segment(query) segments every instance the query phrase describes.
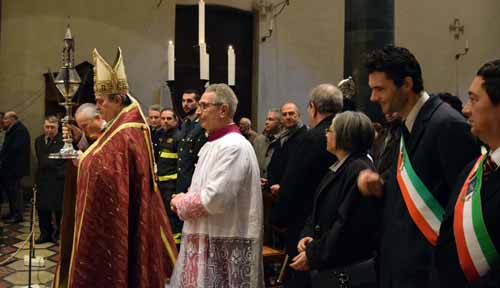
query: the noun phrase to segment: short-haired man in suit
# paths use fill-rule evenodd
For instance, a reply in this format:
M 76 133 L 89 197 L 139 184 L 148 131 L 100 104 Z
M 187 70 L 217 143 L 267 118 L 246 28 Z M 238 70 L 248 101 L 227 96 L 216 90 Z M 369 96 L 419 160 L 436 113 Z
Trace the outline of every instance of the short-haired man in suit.
M 472 161 L 465 167 L 457 181 L 442 224 L 436 250 L 436 261 L 441 287 L 498 287 L 500 283 L 500 220 L 500 172 L 498 168 L 500 164 L 500 60 L 494 60 L 483 65 L 476 74 L 469 88 L 469 100 L 464 107 L 463 112 L 468 118 L 471 125 L 471 132 L 489 147 L 489 152 Z
M 49 116 L 45 118 L 43 126 L 43 134 L 37 137 L 35 141 L 35 150 L 38 163 L 36 175 L 37 193 L 37 204 L 40 232 L 40 236 L 34 243 L 39 244 L 50 242 L 54 242 L 59 239 L 59 235 L 63 201 L 63 197 L 65 178 L 65 160 L 61 159 L 50 159 L 49 154 L 58 152 L 63 147 L 64 143 L 60 133 L 58 133 L 59 121 L 57 117 L 53 116 Z M 55 214 L 55 225 L 52 224 L 52 214 Z M 54 232 L 53 226 L 57 227 Z
M 379 261 L 380 267 L 380 287 L 414 288 L 419 287 L 436 287 L 437 281 L 433 268 L 433 249 L 436 243 L 444 210 L 450 198 L 452 188 L 461 169 L 479 154 L 479 148 L 469 131 L 469 126 L 463 116 L 437 97 L 431 97 L 424 89 L 421 67 L 413 54 L 407 48 L 389 46 L 369 52 L 366 63 L 369 79 L 369 85 L 372 91 L 370 101 L 380 104 L 384 114 L 398 112 L 402 118 L 400 148 L 394 156 L 397 160 L 384 182 L 377 173 L 366 171 L 359 176 L 358 183 L 361 193 L 384 196 L 384 204 L 382 220 Z
M 309 123 L 312 128 L 303 134 L 287 165 L 280 184 L 280 189 L 272 217 L 274 224 L 280 227 L 286 228 L 286 251 L 291 260 L 298 254 L 297 245 L 306 220 L 312 210 L 314 194 L 319 183 L 332 164 L 336 161 L 336 157 L 326 150 L 325 130 L 329 127 L 335 115 L 342 111 L 343 103 L 342 92 L 332 84 L 321 84 L 313 88 L 309 96 L 309 102 L 307 108 L 307 112 Z M 305 287 L 309 281 L 308 272 L 289 270 L 289 276 L 285 281 L 285 287 Z
M 23 194 L 20 188 L 20 182 L 22 177 L 30 175 L 30 157 L 31 153 L 30 136 L 28 130 L 18 118 L 17 114 L 13 111 L 9 111 L 4 114 L 3 123 L 6 130 L 5 138 L 0 155 L 0 174 L 3 178 L 3 182 L 9 202 L 10 213 L 3 218 L 9 223 L 17 223 L 22 222 L 23 204 Z

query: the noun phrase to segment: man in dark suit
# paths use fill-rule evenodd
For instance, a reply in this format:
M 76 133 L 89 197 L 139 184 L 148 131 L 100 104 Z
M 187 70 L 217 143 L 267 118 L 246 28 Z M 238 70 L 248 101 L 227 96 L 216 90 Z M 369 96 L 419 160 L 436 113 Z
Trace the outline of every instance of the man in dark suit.
M 280 182 L 290 159 L 300 142 L 301 136 L 307 131 L 307 127 L 302 123 L 299 109 L 296 104 L 292 102 L 288 102 L 283 105 L 281 109 L 281 123 L 283 127 L 283 131 L 279 134 L 278 139 L 271 144 L 272 145 L 270 149 L 274 150 L 267 168 L 267 180 L 264 181 L 266 185 L 274 196 L 278 195 L 280 188 Z
M 273 223 L 286 229 L 286 251 L 291 260 L 298 254 L 297 247 L 301 232 L 307 218 L 310 214 L 313 206 L 314 194 L 318 185 L 330 166 L 336 161 L 336 157 L 326 150 L 325 130 L 329 127 L 335 114 L 342 111 L 342 92 L 332 84 L 321 84 L 314 88 L 311 92 L 307 109 L 309 121 L 311 128 L 302 136 L 298 146 L 293 152 L 280 183 L 280 189 L 275 207 L 273 209 Z M 289 276 L 285 281 L 285 287 L 308 287 L 309 279 L 307 272 L 288 269 Z
M 3 218 L 9 223 L 17 223 L 22 222 L 23 204 L 23 195 L 19 185 L 22 177 L 30 175 L 30 156 L 31 152 L 30 145 L 30 136 L 28 130 L 18 118 L 14 111 L 10 111 L 5 113 L 3 120 L 4 126 L 6 129 L 5 139 L 0 154 L 0 174 L 3 178 L 5 189 L 9 202 L 10 213 Z
M 198 153 L 203 145 L 207 142 L 207 138 L 205 134 L 205 130 L 200 126 L 196 111 L 198 108 L 198 101 L 200 100 L 200 96 L 198 92 L 194 90 L 185 90 L 182 96 L 182 106 L 183 110 L 186 115 L 179 130 L 178 153 L 178 160 L 177 167 L 178 173 L 176 187 L 176 192 L 179 193 L 188 191 L 197 161 L 198 161 Z
M 38 165 L 36 174 L 37 194 L 36 199 L 39 219 L 40 235 L 38 239 L 34 242 L 40 244 L 48 242 L 54 242 L 59 239 L 59 235 L 62 210 L 65 175 L 65 160 L 59 159 L 49 159 L 49 154 L 58 152 L 64 145 L 61 135 L 58 131 L 58 119 L 54 116 L 49 116 L 45 118 L 43 129 L 43 134 L 36 138 L 35 143 L 35 149 Z M 52 223 L 52 214 L 55 214 L 55 224 Z M 54 225 L 56 229 L 53 229 Z
M 382 219 L 379 265 L 380 265 L 380 287 L 396 287 L 400 288 L 421 287 L 437 287 L 437 280 L 433 268 L 433 249 L 436 243 L 439 227 L 454 184 L 461 169 L 479 154 L 479 148 L 469 131 L 469 126 L 461 114 L 436 97 L 431 97 L 425 92 L 419 63 L 407 48 L 389 46 L 369 53 L 366 64 L 369 75 L 369 85 L 372 90 L 370 100 L 379 104 L 384 114 L 398 112 L 402 117 L 401 134 L 404 141 L 400 143 L 400 148 L 394 156 L 401 163 L 394 162 L 391 173 L 383 181 L 377 173 L 366 171 L 360 174 L 358 181 L 360 192 L 369 195 L 384 196 L 384 207 Z
M 453 195 L 448 205 L 441 228 L 436 251 L 436 261 L 441 287 L 500 287 L 500 257 L 498 253 L 500 249 L 500 172 L 498 168 L 500 164 L 500 59 L 484 64 L 477 73 L 469 89 L 469 99 L 463 110 L 471 125 L 471 132 L 478 137 L 490 148 L 489 152 L 485 155 L 466 166 L 456 183 Z M 481 205 L 476 218 L 483 221 L 472 221 L 471 213 L 465 213 L 477 204 Z M 489 246 L 489 248 L 473 251 L 469 250 L 474 241 L 482 248 Z M 484 257 L 488 260 L 486 265 L 478 265 Z M 465 229 L 467 221 L 474 224 Z M 481 167 L 482 174 L 476 174 Z M 488 232 L 480 234 L 480 230 Z M 487 250 L 489 255 L 484 255 Z M 484 243 L 490 242 L 490 246 Z

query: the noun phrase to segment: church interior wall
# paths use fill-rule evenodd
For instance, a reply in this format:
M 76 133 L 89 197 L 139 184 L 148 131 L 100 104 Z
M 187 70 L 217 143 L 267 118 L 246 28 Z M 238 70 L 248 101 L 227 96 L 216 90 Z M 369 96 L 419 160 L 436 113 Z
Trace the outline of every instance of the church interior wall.
M 395 1 L 395 41 L 397 45 L 404 46 L 414 53 L 422 66 L 425 89 L 432 92 L 447 92 L 460 97 L 462 101 L 466 101 L 468 88 L 479 67 L 487 61 L 500 58 L 500 19 L 497 14 L 500 9 L 500 2 L 493 0 L 478 1 L 452 0 L 433 1 L 429 0 L 419 1 Z M 465 30 L 460 35 L 459 39 L 454 39 L 454 33 L 450 31 L 449 27 L 456 17 Z M 466 41 L 468 41 L 469 50 L 466 55 L 461 56 L 456 61 L 455 54 L 463 53 L 466 46 Z

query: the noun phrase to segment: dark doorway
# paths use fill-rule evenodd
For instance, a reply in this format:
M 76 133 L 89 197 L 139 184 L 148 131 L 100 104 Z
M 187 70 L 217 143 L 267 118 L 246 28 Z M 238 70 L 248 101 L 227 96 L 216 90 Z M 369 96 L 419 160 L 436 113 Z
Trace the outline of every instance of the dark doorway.
M 253 13 L 229 7 L 214 5 L 206 5 L 206 25 L 205 34 L 207 46 L 207 52 L 210 56 L 210 83 L 227 83 L 227 52 L 229 44 L 234 47 L 236 55 L 236 86 L 232 87 L 239 99 L 238 109 L 236 113 L 235 120 L 241 117 L 251 117 L 253 45 Z M 198 16 L 198 5 L 176 5 L 175 55 L 176 61 L 174 90 L 172 100 L 177 111 L 182 111 L 181 106 L 182 91 L 191 88 L 203 91 L 203 83 L 199 78 Z

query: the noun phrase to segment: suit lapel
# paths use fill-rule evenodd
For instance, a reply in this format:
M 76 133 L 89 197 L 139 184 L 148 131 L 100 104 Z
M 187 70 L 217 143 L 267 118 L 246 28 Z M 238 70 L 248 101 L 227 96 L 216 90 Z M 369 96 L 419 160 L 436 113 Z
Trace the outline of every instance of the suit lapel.
M 422 107 L 418 113 L 411 132 L 409 141 L 406 141 L 406 146 L 409 154 L 413 155 L 424 133 L 426 128 L 426 124 L 440 105 L 443 103 L 439 98 L 435 96 L 431 96 L 427 101 Z
M 485 190 L 483 203 L 488 203 L 487 199 L 488 200 L 490 199 L 498 193 L 500 193 L 500 171 L 497 170 L 493 172 L 492 173 L 489 177 L 484 188 Z

